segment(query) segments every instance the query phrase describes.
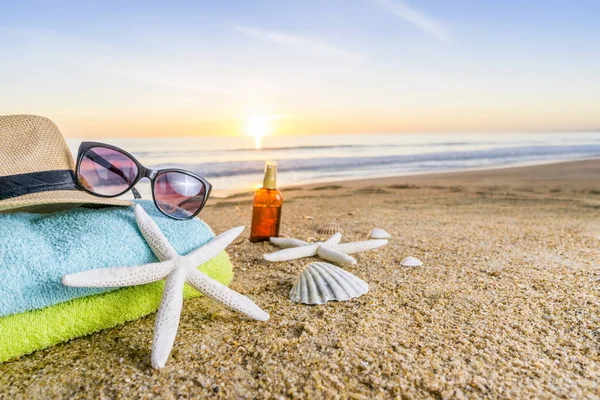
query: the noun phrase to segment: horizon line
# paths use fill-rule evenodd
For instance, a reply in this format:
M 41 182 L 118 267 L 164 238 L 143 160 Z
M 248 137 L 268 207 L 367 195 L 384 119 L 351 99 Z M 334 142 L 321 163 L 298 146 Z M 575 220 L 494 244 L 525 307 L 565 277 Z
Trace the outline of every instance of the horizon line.
M 598 128 L 561 129 L 549 130 L 490 130 L 482 131 L 478 130 L 468 131 L 470 130 L 462 131 L 457 130 L 445 131 L 412 132 L 408 131 L 400 132 L 342 132 L 293 134 L 273 134 L 262 137 L 290 137 L 313 136 L 365 135 L 423 135 L 468 134 L 521 134 L 525 133 L 530 134 L 578 133 L 600 133 L 600 127 Z M 153 139 L 176 138 L 209 138 L 222 137 L 235 138 L 246 137 L 253 140 L 253 137 L 245 134 L 183 134 L 175 135 L 171 134 L 147 136 L 139 135 L 89 135 L 75 136 L 63 133 L 64 139 L 84 139 L 91 137 L 113 139 Z

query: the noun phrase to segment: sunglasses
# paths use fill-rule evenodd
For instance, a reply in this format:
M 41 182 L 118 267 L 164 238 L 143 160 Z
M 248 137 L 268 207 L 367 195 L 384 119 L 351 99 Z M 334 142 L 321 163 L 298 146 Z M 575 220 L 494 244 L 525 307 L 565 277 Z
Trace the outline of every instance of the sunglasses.
M 136 199 L 141 199 L 141 195 L 134 187 L 141 178 L 148 178 L 151 182 L 151 188 L 155 205 L 162 213 L 169 217 L 180 220 L 190 219 L 196 216 L 203 208 L 211 192 L 212 185 L 203 178 L 188 171 L 177 169 L 170 169 L 152 170 L 143 166 L 130 154 L 119 148 L 105 144 L 93 142 L 82 142 L 79 148 L 76 167 L 76 180 L 81 189 L 95 196 L 108 198 L 120 196 L 131 189 Z

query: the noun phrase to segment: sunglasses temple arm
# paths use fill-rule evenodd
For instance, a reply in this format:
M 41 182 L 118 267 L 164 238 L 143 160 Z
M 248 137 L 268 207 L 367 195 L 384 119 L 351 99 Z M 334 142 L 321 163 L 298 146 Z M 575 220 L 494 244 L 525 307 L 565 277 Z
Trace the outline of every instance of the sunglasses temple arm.
M 134 187 L 133 189 L 132 187 L 132 192 L 134 196 L 135 199 L 142 199 L 142 197 L 138 190 Z

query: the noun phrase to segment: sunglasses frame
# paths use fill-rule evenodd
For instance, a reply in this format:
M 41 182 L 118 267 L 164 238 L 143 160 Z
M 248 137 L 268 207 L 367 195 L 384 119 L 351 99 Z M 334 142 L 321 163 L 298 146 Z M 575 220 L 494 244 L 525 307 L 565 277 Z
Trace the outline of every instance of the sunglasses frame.
M 105 198 L 114 198 L 122 195 L 130 190 L 134 189 L 135 185 L 143 178 L 148 178 L 151 183 L 152 198 L 155 205 L 160 212 L 169 217 L 178 220 L 186 220 L 191 219 L 198 215 L 205 205 L 210 195 L 213 186 L 204 178 L 186 170 L 173 168 L 167 169 L 153 170 L 145 167 L 133 156 L 129 153 L 118 147 L 103 143 L 95 142 L 82 142 L 79 147 L 77 158 L 75 174 L 76 176 L 76 182 L 79 188 L 92 195 Z M 89 190 L 80 182 L 79 177 L 80 166 L 84 156 L 88 150 L 96 147 L 105 148 L 121 153 L 131 159 L 138 168 L 138 172 L 136 177 L 128 188 L 120 193 L 113 195 L 102 195 Z M 156 201 L 156 197 L 154 192 L 156 179 L 161 175 L 170 172 L 175 172 L 184 174 L 192 177 L 200 181 L 205 187 L 203 202 L 196 212 L 188 217 L 182 218 L 176 217 L 168 214 L 161 209 Z

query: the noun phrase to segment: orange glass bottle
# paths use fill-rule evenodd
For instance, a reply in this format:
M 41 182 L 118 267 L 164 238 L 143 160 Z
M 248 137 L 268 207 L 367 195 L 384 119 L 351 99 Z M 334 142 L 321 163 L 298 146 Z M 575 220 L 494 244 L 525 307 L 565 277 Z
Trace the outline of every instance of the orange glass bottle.
M 255 192 L 254 199 L 250 241 L 253 242 L 267 241 L 270 237 L 275 237 L 279 236 L 281 213 L 283 198 L 281 192 L 276 189 L 276 177 L 277 165 L 273 162 L 267 162 L 265 169 L 265 173 L 262 187 Z

